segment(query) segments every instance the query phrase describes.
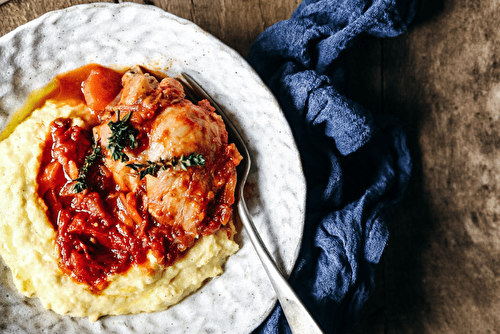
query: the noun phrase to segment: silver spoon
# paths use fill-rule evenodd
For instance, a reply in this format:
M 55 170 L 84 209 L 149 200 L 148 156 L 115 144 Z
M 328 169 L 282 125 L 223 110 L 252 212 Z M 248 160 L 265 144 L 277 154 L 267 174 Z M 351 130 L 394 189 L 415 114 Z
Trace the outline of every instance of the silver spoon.
M 237 202 L 237 208 L 240 218 L 261 261 L 269 277 L 290 327 L 294 334 L 300 334 L 305 333 L 309 334 L 322 333 L 320 328 L 292 289 L 275 263 L 264 244 L 249 214 L 243 194 L 243 190 L 250 170 L 251 162 L 251 157 L 248 149 L 240 134 L 225 113 L 220 107 L 192 77 L 185 73 L 182 73 L 181 82 L 189 99 L 196 101 L 203 99 L 207 99 L 224 120 L 229 136 L 235 144 L 244 158 L 240 164 L 241 172 L 238 172 L 239 176 L 237 193 L 238 197 Z

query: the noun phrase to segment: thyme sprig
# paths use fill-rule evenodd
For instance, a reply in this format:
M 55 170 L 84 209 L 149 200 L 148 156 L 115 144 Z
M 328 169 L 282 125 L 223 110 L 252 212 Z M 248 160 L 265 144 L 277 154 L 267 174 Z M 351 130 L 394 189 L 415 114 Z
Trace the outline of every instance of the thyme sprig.
M 188 167 L 197 166 L 204 166 L 206 162 L 202 154 L 196 154 L 192 153 L 186 157 L 184 155 L 167 160 L 161 159 L 158 161 L 153 162 L 151 161 L 147 161 L 147 164 L 131 163 L 127 164 L 126 166 L 135 170 L 139 172 L 139 177 L 141 181 L 148 174 L 156 177 L 158 172 L 161 170 L 167 170 L 168 168 L 181 169 L 186 171 Z
M 108 138 L 109 142 L 107 148 L 110 152 L 113 159 L 116 160 L 120 160 L 123 162 L 127 162 L 129 159 L 127 155 L 122 151 L 127 147 L 133 149 L 137 148 L 138 144 L 136 138 L 138 131 L 128 122 L 131 116 L 131 112 L 127 114 L 120 121 L 120 111 L 118 108 L 117 115 L 117 119 L 115 122 L 111 121 L 108 123 L 109 129 L 110 127 L 112 133 L 110 137 Z
M 78 177 L 74 181 L 76 182 L 73 187 L 73 191 L 76 193 L 79 193 L 88 188 L 86 180 L 89 170 L 92 165 L 97 159 L 101 157 L 101 148 L 99 144 L 93 143 L 92 146 L 92 152 L 85 157 L 84 164 L 79 169 Z

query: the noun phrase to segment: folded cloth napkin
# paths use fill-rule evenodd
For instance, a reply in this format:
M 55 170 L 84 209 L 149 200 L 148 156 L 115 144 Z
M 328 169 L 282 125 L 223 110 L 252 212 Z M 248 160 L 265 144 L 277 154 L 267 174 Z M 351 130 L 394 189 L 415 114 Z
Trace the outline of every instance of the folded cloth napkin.
M 387 224 L 401 200 L 410 177 L 411 163 L 404 130 L 398 119 L 389 115 L 375 115 L 343 94 L 344 78 L 343 62 L 339 61 L 339 54 L 354 43 L 359 35 L 368 34 L 381 38 L 395 36 L 403 32 L 412 19 L 416 10 L 416 0 L 303 0 L 290 19 L 275 24 L 260 35 L 249 52 L 248 60 L 277 98 L 292 129 L 301 156 L 307 187 L 306 219 L 303 240 L 298 260 L 289 281 L 312 314 L 326 333 L 346 333 L 353 327 L 362 306 L 374 288 L 374 270 L 383 252 L 389 235 Z M 255 333 L 290 333 L 289 327 L 279 305 Z

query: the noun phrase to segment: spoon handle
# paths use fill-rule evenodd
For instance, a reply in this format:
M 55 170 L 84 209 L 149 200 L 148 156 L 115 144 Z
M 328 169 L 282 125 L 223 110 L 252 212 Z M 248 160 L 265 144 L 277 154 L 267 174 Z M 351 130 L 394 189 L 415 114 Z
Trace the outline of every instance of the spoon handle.
M 233 139 L 243 157 L 242 172 L 238 174 L 239 178 L 239 198 L 237 206 L 240 218 L 263 265 L 273 286 L 284 313 L 291 329 L 294 334 L 311 334 L 322 333 L 320 328 L 290 286 L 276 265 L 265 246 L 258 232 L 255 227 L 247 209 L 243 194 L 243 188 L 250 170 L 251 160 L 250 154 L 246 145 L 240 134 L 225 113 L 204 89 L 188 74 L 182 73 L 184 80 L 181 80 L 187 94 L 196 101 L 198 96 L 209 100 L 212 105 L 223 118 L 229 134 Z
M 322 333 L 322 331 L 308 311 L 297 296 L 280 271 L 271 257 L 253 223 L 243 198 L 238 201 L 238 211 L 243 224 L 258 255 L 266 271 L 276 293 L 281 306 L 293 334 L 298 334 L 306 333 L 311 334 Z

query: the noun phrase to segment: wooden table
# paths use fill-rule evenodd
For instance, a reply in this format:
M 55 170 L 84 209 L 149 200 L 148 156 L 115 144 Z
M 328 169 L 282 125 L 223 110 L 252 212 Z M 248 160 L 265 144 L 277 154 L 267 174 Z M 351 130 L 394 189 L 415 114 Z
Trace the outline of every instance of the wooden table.
M 132 2 L 157 6 L 175 15 L 192 21 L 237 51 L 244 57 L 259 34 L 271 25 L 281 20 L 288 19 L 301 0 L 262 1 L 254 0 L 232 0 L 228 1 L 198 0 L 161 0 L 147 1 L 136 0 Z M 43 1 L 24 0 L 12 0 L 6 4 L 0 6 L 0 36 L 25 23 L 49 11 L 60 9 L 80 4 L 98 2 L 111 2 L 109 1 L 60 0 Z M 117 3 L 123 1 L 113 1 Z
M 350 85 L 356 99 L 375 112 L 395 114 L 401 117 L 408 131 L 408 141 L 414 160 L 414 172 L 407 196 L 398 215 L 390 224 L 391 236 L 376 277 L 377 287 L 353 333 L 500 333 L 500 193 L 496 183 L 500 178 L 500 31 L 500 2 L 488 0 L 422 0 L 417 18 L 408 32 L 394 39 L 380 40 L 366 36 L 352 49 L 348 50 Z M 156 0 L 135 2 L 155 5 L 194 22 L 245 56 L 257 36 L 266 28 L 278 21 L 289 18 L 300 0 L 265 1 L 259 0 Z M 88 2 L 81 0 L 58 0 L 46 1 L 13 0 L 0 6 L 0 36 L 48 11 Z

